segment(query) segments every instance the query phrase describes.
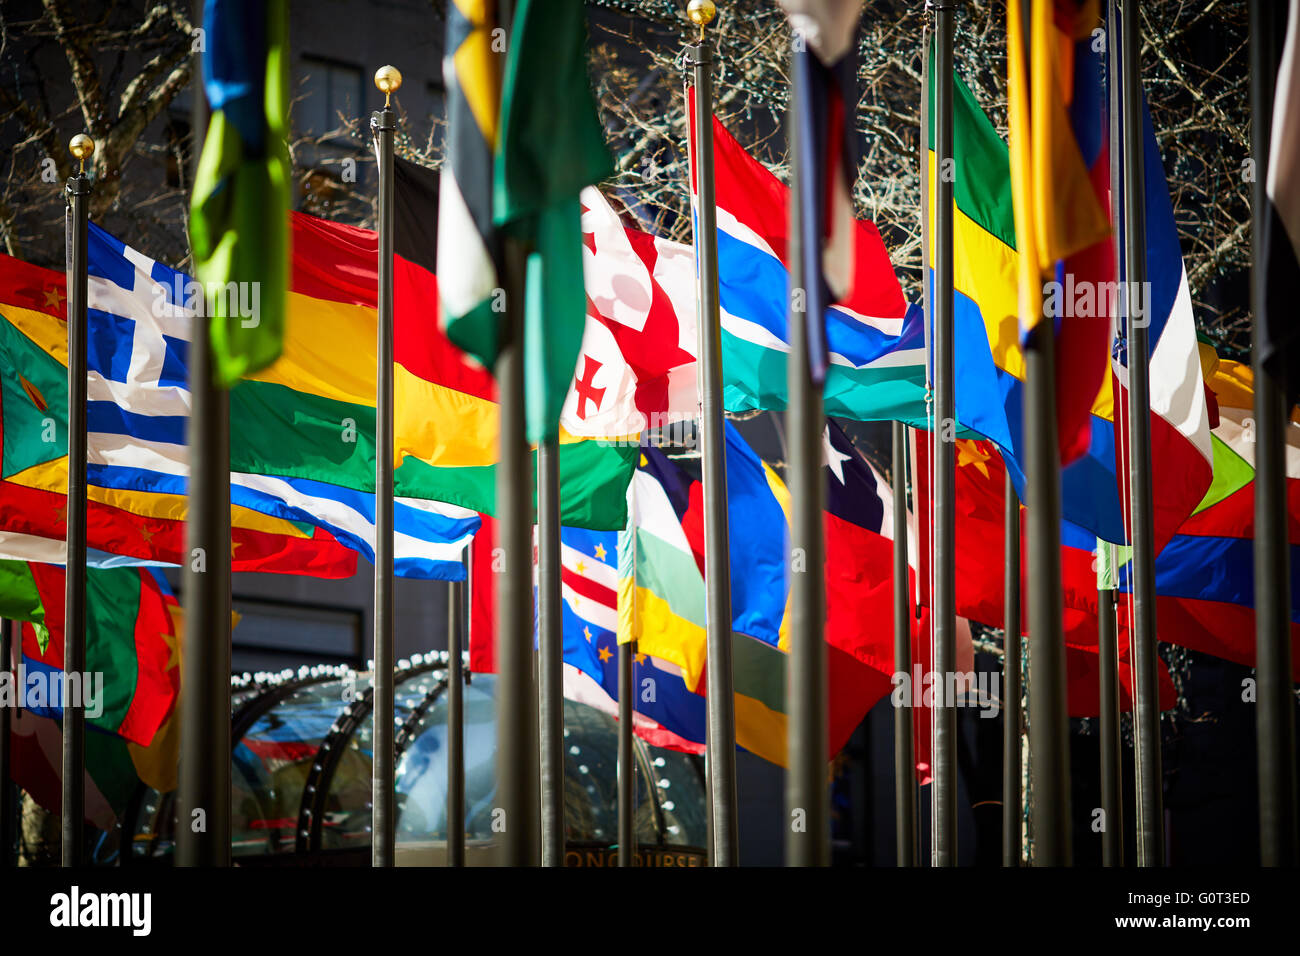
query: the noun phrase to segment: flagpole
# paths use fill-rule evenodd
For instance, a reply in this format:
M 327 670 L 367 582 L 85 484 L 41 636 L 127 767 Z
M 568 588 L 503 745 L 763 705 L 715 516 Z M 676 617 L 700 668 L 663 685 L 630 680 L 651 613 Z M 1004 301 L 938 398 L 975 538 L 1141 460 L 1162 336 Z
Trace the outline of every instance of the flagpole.
M 393 240 L 394 218 L 393 147 L 397 118 L 390 104 L 391 94 L 401 87 L 401 74 L 392 66 L 383 66 L 375 73 L 374 84 L 385 96 L 384 108 L 372 114 L 371 124 L 378 164 L 378 201 L 379 273 L 376 421 L 376 459 L 373 646 L 372 866 L 380 867 L 395 866 L 395 709 L 394 593 L 393 412 Z
M 1279 4 L 1252 0 L 1250 7 L 1250 77 L 1252 149 L 1256 172 L 1252 190 L 1252 311 L 1254 318 L 1254 413 L 1256 428 L 1256 480 L 1254 558 L 1255 577 L 1257 686 L 1257 748 L 1260 812 L 1260 860 L 1265 866 L 1295 866 L 1300 857 L 1297 843 L 1295 725 L 1290 634 L 1291 608 L 1286 479 L 1287 431 L 1290 410 L 1286 398 L 1286 384 L 1263 367 L 1259 343 L 1267 293 L 1266 250 L 1262 225 L 1269 213 L 1267 188 L 1276 59 L 1272 46 L 1280 32 Z
M 541 859 L 543 867 L 563 867 L 564 856 L 563 659 L 559 450 L 556 439 L 545 439 L 538 446 L 538 652 L 539 656 Z
M 1033 304 L 1038 320 L 1024 338 L 1026 395 L 1024 413 L 1027 526 L 1027 567 L 1033 569 L 1037 586 L 1028 591 L 1029 677 L 1032 689 L 1029 698 L 1029 764 L 1034 836 L 1034 866 L 1068 866 L 1072 861 L 1071 836 L 1069 747 L 1060 555 L 1061 491 L 1058 425 L 1056 416 L 1055 321 L 1044 316 L 1040 289 L 1035 289 Z M 1024 73 L 1031 77 L 1030 0 L 1019 0 L 1026 36 Z
M 447 845 L 446 864 L 451 867 L 465 866 L 464 718 L 464 671 L 463 656 L 465 623 L 467 616 L 464 609 L 466 598 L 470 591 L 469 579 L 463 582 L 448 582 L 447 691 Z M 473 563 L 467 559 L 472 542 L 466 548 L 466 555 L 461 559 L 467 568 Z
M 79 174 L 69 179 L 66 187 L 69 209 L 67 242 L 70 258 L 68 269 L 68 471 L 66 509 L 66 570 L 62 744 L 62 866 L 79 866 L 83 856 L 85 737 L 85 710 L 81 696 L 74 700 L 68 692 L 74 674 L 79 688 L 86 671 L 86 586 L 87 378 L 87 282 L 88 209 L 91 186 L 84 164 L 95 150 L 90 137 L 80 133 L 71 140 L 70 151 L 80 164 Z
M 907 426 L 895 420 L 892 424 L 894 620 L 894 668 L 896 674 L 909 674 L 911 667 L 911 635 L 912 607 L 909 584 L 907 497 Z M 916 798 L 915 751 L 913 737 L 913 712 L 910 699 L 894 709 L 896 856 L 898 867 L 916 866 Z
M 1003 866 L 1020 867 L 1022 858 L 1022 784 L 1021 740 L 1023 725 L 1021 701 L 1022 651 L 1021 618 L 1020 503 L 1011 474 L 1007 468 L 1004 487 L 1004 614 L 1003 707 L 1004 711 L 1003 764 Z
M 1123 865 L 1122 773 L 1120 750 L 1118 675 L 1118 656 L 1116 610 L 1115 570 L 1112 546 L 1098 539 L 1098 556 L 1104 552 L 1106 556 L 1099 564 L 1098 578 L 1099 712 L 1101 807 L 1103 817 L 1102 850 L 1102 866 L 1115 867 Z
M 936 423 L 934 560 L 935 590 L 933 601 L 935 634 L 934 673 L 944 686 L 934 708 L 933 758 L 934 842 L 932 857 L 934 866 L 956 866 L 957 844 L 956 807 L 956 710 L 948 686 L 956 670 L 955 552 L 955 443 L 954 344 L 954 188 L 952 171 L 954 159 L 953 84 L 953 47 L 955 0 L 932 3 L 935 14 L 936 57 L 935 70 L 937 76 L 935 130 L 936 175 L 934 341 Z
M 186 530 L 186 563 L 183 570 L 181 599 L 186 611 L 181 699 L 181 756 L 178 780 L 176 862 L 183 866 L 229 866 L 231 862 L 230 611 L 230 450 L 229 393 L 214 384 L 210 319 L 202 315 L 194 317 L 189 367 L 190 413 L 188 431 L 190 473 Z M 201 55 L 195 53 L 192 158 L 196 167 L 207 122 L 207 104 L 201 76 Z M 203 23 L 203 2 L 195 2 L 195 23 Z
M 11 780 L 11 713 L 16 708 L 0 705 L 0 869 L 13 865 L 14 825 L 16 806 L 16 792 Z M 8 675 L 7 679 L 16 682 L 16 675 L 12 670 L 12 646 L 21 642 L 20 622 L 0 619 L 0 674 Z
M 635 865 L 635 765 L 633 731 L 635 690 L 633 668 L 635 640 L 618 644 L 618 751 L 617 774 L 618 800 L 618 867 L 631 867 Z
M 713 866 L 735 866 L 738 862 L 734 689 L 732 665 L 729 551 L 724 424 L 721 381 L 721 346 L 712 126 L 712 52 L 703 32 L 716 13 L 712 0 L 691 0 L 687 15 L 700 29 L 699 43 L 685 49 L 685 64 L 692 68 L 695 91 L 695 149 L 698 188 L 699 356 L 701 395 L 702 464 L 704 496 L 706 605 L 707 757 Z
M 1133 289 L 1143 287 L 1147 279 L 1144 185 L 1144 132 L 1140 66 L 1141 39 L 1137 0 L 1124 0 L 1121 9 L 1121 36 L 1125 266 L 1127 298 L 1130 458 L 1130 513 L 1132 517 L 1132 571 L 1134 614 L 1132 644 L 1136 667 L 1135 708 L 1135 734 L 1141 741 L 1141 823 L 1138 836 L 1138 865 L 1159 867 L 1164 861 L 1163 805 L 1157 668 L 1153 506 L 1151 472 L 1148 316 L 1132 315 Z

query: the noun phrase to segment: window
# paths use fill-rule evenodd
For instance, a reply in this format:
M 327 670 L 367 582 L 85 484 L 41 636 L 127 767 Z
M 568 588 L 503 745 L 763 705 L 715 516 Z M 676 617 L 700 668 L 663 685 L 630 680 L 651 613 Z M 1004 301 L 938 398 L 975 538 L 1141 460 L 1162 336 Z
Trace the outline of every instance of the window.
M 363 73 L 360 67 L 322 58 L 304 57 L 302 61 L 302 79 L 296 91 L 294 109 L 295 123 L 300 133 L 313 136 L 321 136 L 342 126 L 346 119 L 364 120 L 365 92 Z

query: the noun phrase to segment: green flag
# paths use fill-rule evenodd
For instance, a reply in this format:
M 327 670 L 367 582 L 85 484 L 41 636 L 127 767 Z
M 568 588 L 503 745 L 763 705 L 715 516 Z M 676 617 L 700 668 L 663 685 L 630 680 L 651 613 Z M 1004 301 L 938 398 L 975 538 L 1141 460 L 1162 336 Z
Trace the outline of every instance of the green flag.
M 203 59 L 204 86 L 212 113 L 194 185 L 190 231 L 196 276 L 203 285 L 211 335 L 214 380 L 223 388 L 274 362 L 281 352 L 289 268 L 289 236 L 287 214 L 291 199 L 291 168 L 286 142 L 288 103 L 287 3 L 252 0 L 208 0 L 204 21 L 206 49 Z
M 544 3 L 539 0 L 520 0 L 514 18 L 503 83 L 500 134 L 494 173 L 494 218 L 499 227 L 532 247 L 528 261 L 524 341 L 526 420 L 529 441 L 535 442 L 554 437 L 582 342 L 586 309 L 579 191 L 614 172 L 587 74 L 585 5 L 578 3 Z

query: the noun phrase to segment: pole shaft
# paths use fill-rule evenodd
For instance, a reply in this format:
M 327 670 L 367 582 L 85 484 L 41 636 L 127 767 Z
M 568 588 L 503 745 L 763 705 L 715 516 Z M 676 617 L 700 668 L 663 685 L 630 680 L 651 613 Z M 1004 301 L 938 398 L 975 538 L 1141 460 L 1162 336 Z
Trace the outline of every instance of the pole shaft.
M 1009 470 L 1005 477 L 1004 540 L 1004 590 L 1003 747 L 1003 866 L 1020 867 L 1022 856 L 1022 792 L 1021 736 L 1023 724 L 1021 706 L 1021 678 L 1022 670 L 1020 544 L 1020 502 Z
M 617 774 L 618 798 L 618 866 L 631 867 L 635 862 L 635 791 L 636 769 L 633 735 L 635 685 L 633 677 L 633 662 L 636 651 L 634 642 L 626 642 L 618 646 L 618 751 Z
M 894 623 L 894 666 L 896 674 L 909 674 L 911 667 L 911 634 L 912 606 L 909 582 L 907 498 L 907 425 L 894 421 L 892 428 Z M 913 711 L 909 700 L 894 710 L 896 860 L 899 867 L 916 866 L 916 789 Z
M 534 675 L 531 530 L 533 522 L 532 496 L 520 491 L 531 486 L 531 454 L 525 437 L 523 363 L 526 251 L 516 238 L 505 238 L 503 264 L 506 299 L 501 345 L 496 363 L 500 414 L 500 446 L 496 493 L 501 572 L 497 589 L 497 693 L 499 809 L 504 810 L 503 831 L 499 833 L 502 864 L 513 866 L 536 865 L 539 859 L 539 770 L 538 699 Z
M 395 711 L 394 588 L 393 423 L 393 232 L 394 226 L 393 139 L 396 129 L 396 113 L 387 108 L 374 113 L 371 123 L 377 147 L 379 174 L 379 282 L 376 418 L 375 565 L 374 569 L 373 668 L 372 865 L 381 868 L 395 865 Z
M 708 783 L 710 788 L 713 861 L 714 866 L 733 866 L 738 864 L 735 734 L 725 442 L 721 378 L 721 343 L 712 127 L 712 53 L 706 40 L 687 48 L 687 57 L 694 69 L 696 142 L 695 149 L 699 204 L 698 262 L 700 282 L 698 321 L 705 518 L 707 734 Z
M 12 866 L 14 862 L 13 854 L 15 839 L 14 827 L 16 816 L 16 789 L 11 781 L 11 718 L 14 707 L 0 707 L 0 868 Z M 12 647 L 21 642 L 20 622 L 0 619 L 0 673 L 12 674 Z
M 1157 672 L 1153 510 L 1151 472 L 1148 315 L 1136 316 L 1126 308 L 1128 319 L 1129 422 L 1130 439 L 1130 512 L 1132 520 L 1133 644 L 1136 669 L 1135 732 L 1141 740 L 1141 823 L 1138 836 L 1138 863 L 1143 866 L 1159 866 L 1164 860 L 1161 754 Z M 1127 290 L 1139 288 L 1147 280 L 1144 186 L 1144 131 L 1140 68 L 1141 35 L 1137 0 L 1123 0 L 1121 35 L 1124 191 L 1125 275 Z
M 66 584 L 65 601 L 62 766 L 62 863 L 66 868 L 82 863 L 84 809 L 85 715 L 81 694 L 69 694 L 74 679 L 80 688 L 86 662 L 86 603 L 87 347 L 87 262 L 88 210 L 91 188 L 89 179 L 84 173 L 70 179 L 67 185 L 70 208 L 68 243 L 72 254 L 68 279 L 68 476 L 66 510 Z
M 1116 591 L 1105 587 L 1098 595 L 1100 772 L 1101 806 L 1103 813 L 1102 858 L 1103 866 L 1116 867 L 1123 865 L 1123 834 L 1122 779 L 1119 718 L 1117 622 L 1116 617 Z
M 464 713 L 464 666 L 463 662 L 465 613 L 464 608 L 468 587 L 466 582 L 449 582 L 448 591 L 447 745 L 448 792 L 447 803 L 447 866 L 460 867 L 465 865 Z
M 954 147 L 953 100 L 953 54 L 954 10 L 951 4 L 935 6 L 936 54 L 935 58 L 936 114 L 934 119 L 936 169 L 935 244 L 934 357 L 936 423 L 934 501 L 934 622 L 935 632 L 934 671 L 943 688 L 934 708 L 933 758 L 934 842 L 932 856 L 934 866 L 955 866 L 957 847 L 956 804 L 956 710 L 949 689 L 956 667 L 955 558 L 955 484 L 954 303 L 954 234 L 953 177 L 946 173 L 953 167 Z
M 185 612 L 181 709 L 182 755 L 208 755 L 206 759 L 180 760 L 176 863 L 191 866 L 229 866 L 231 861 L 230 588 L 230 460 L 229 393 L 213 385 L 210 323 L 202 316 L 194 318 L 189 370 L 191 405 L 189 428 L 190 481 L 182 596 Z M 197 165 L 202 145 L 199 137 L 207 127 L 207 106 L 202 83 L 194 83 L 192 160 Z M 197 0 L 194 23 L 203 23 L 203 3 Z M 200 72 L 199 54 L 195 53 L 195 76 Z M 205 827 L 197 829 L 200 815 Z
M 559 471 L 559 446 L 553 438 L 540 443 L 538 450 L 538 585 L 541 813 L 542 865 L 546 867 L 563 867 L 565 826 L 564 803 L 563 713 L 563 637 L 561 575 L 561 535 Z
M 1274 46 L 1281 31 L 1280 4 L 1252 0 L 1250 41 L 1252 141 L 1256 172 L 1252 193 L 1254 224 L 1252 231 L 1252 309 L 1255 320 L 1254 381 L 1254 412 L 1256 427 L 1256 481 L 1254 554 L 1257 663 L 1257 749 L 1260 810 L 1260 860 L 1265 866 L 1294 866 L 1300 859 L 1297 838 L 1295 722 L 1290 635 L 1291 605 L 1286 483 L 1286 431 L 1290 412 L 1285 397 L 1287 383 L 1267 371 L 1259 360 L 1259 329 L 1266 310 L 1267 280 L 1263 222 L 1270 213 L 1267 185 L 1274 80 L 1277 64 Z M 1282 235 L 1272 241 L 1286 241 Z

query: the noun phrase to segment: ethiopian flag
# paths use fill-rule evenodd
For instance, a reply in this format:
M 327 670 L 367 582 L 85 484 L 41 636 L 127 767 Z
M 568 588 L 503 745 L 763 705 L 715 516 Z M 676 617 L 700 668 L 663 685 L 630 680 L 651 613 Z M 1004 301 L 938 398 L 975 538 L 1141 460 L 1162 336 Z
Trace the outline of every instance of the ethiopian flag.
M 291 168 L 286 142 L 288 111 L 288 4 L 253 0 L 207 0 L 204 22 L 208 47 L 203 58 L 203 81 L 212 114 L 195 182 L 190 231 L 197 276 L 204 285 L 211 331 L 214 379 L 224 388 L 273 362 L 281 352 L 289 258 L 289 235 L 284 215 L 291 205 Z

